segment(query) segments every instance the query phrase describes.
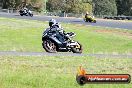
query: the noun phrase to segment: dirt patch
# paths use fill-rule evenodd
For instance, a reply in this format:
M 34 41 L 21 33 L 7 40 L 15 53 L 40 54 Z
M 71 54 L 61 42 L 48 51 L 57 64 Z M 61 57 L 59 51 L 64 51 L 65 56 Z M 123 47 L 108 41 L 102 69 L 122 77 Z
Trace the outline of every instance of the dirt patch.
M 125 36 L 126 36 L 132 39 L 132 32 L 123 31 L 117 30 L 110 30 L 102 29 L 100 30 L 95 30 L 95 32 L 102 33 L 111 33 L 120 35 Z
M 113 33 L 115 31 L 109 30 L 95 30 L 95 32 L 102 33 Z

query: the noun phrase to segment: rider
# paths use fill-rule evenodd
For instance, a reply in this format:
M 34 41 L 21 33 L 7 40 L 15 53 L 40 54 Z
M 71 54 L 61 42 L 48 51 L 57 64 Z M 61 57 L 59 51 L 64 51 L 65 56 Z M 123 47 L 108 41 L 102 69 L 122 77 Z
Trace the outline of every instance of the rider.
M 71 33 L 65 33 L 65 32 L 59 23 L 57 23 L 55 19 L 51 19 L 49 22 L 49 28 L 50 26 L 49 30 L 54 31 L 58 31 L 61 36 L 57 36 L 63 40 L 66 39 L 70 38 L 69 37 L 69 35 L 73 35 L 73 33 L 69 34 Z
M 58 31 L 59 33 L 64 34 L 64 30 L 63 29 L 59 23 L 57 23 L 55 19 L 51 19 L 49 22 L 49 26 L 51 31 Z
M 28 10 L 25 6 L 23 9 L 24 13 L 27 13 L 28 11 Z
M 87 17 L 90 16 L 89 12 L 86 12 L 85 17 L 85 18 L 89 18 Z

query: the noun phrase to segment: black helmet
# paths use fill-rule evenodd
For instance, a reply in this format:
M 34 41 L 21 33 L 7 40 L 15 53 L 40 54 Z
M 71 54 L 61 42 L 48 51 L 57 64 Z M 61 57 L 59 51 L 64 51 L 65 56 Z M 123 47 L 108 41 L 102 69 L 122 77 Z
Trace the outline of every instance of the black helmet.
M 51 19 L 49 22 L 49 26 L 51 27 L 57 23 L 55 19 Z

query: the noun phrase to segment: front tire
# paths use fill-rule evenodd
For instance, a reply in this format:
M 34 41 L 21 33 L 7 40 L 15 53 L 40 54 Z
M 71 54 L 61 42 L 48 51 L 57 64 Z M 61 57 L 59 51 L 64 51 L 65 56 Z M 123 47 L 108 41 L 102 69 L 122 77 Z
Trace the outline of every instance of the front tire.
M 96 23 L 96 20 L 92 21 L 95 23 Z
M 80 47 L 79 48 L 73 47 L 72 50 L 73 53 L 82 53 L 82 45 L 78 43 Z
M 33 17 L 33 14 L 30 14 L 30 17 Z
M 57 51 L 56 46 L 54 42 L 50 40 L 43 40 L 43 41 L 42 45 L 46 52 L 52 53 L 56 53 Z

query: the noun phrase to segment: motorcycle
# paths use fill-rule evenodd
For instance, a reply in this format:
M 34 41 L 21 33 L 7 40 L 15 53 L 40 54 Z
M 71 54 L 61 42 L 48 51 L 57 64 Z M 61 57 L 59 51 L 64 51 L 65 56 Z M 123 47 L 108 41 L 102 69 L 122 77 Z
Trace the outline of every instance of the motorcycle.
M 66 33 L 66 35 L 65 36 L 61 34 L 59 33 L 61 32 L 56 31 L 52 31 L 49 29 L 47 29 L 47 30 L 43 32 L 42 41 L 42 45 L 46 52 L 54 53 L 59 52 L 69 52 L 78 53 L 82 53 L 82 45 L 79 43 L 71 39 L 71 38 L 75 36 L 75 33 L 71 32 L 70 33 Z
M 96 19 L 95 21 L 94 16 L 93 17 L 91 16 L 86 16 L 88 17 L 84 17 L 84 21 L 87 22 L 89 22 L 96 23 Z
M 19 13 L 21 16 L 26 15 L 24 16 L 29 16 L 33 17 L 33 14 L 31 10 L 26 11 L 22 10 L 20 10 Z

